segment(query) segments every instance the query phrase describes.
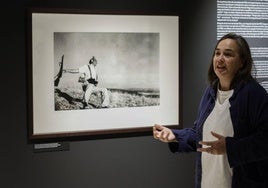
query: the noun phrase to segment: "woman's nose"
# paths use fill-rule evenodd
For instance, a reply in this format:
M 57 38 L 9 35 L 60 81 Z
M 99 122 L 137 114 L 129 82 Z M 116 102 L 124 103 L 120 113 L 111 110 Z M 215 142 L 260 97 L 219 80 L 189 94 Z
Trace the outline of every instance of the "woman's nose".
M 221 63 L 225 62 L 224 61 L 224 57 L 222 53 L 221 55 L 218 56 L 218 61 Z

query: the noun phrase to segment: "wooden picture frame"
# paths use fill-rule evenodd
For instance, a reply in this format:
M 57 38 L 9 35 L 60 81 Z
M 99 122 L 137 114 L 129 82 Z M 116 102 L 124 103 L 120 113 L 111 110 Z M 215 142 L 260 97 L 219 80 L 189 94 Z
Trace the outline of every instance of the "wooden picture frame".
M 27 11 L 28 24 L 27 28 L 28 102 L 28 137 L 30 141 L 48 140 L 105 138 L 110 137 L 151 134 L 152 126 L 156 123 L 176 128 L 181 128 L 181 109 L 182 105 L 181 96 L 181 80 L 179 54 L 179 16 L 172 14 L 107 12 L 103 11 L 58 9 L 36 9 L 32 8 Z M 88 102 L 90 107 L 84 109 L 85 100 L 83 100 L 84 92 L 81 85 L 78 81 L 79 74 L 68 74 L 67 69 L 77 73 L 84 64 L 88 64 L 93 56 L 97 59 L 98 77 L 98 87 L 104 89 L 91 95 L 90 99 L 96 97 L 92 102 Z M 109 105 L 105 108 L 100 107 L 104 102 L 105 94 L 108 90 Z

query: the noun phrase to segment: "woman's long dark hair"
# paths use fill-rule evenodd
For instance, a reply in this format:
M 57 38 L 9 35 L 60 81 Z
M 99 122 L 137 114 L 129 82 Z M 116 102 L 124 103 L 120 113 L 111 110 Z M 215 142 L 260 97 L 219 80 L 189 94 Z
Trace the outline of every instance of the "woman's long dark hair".
M 252 79 L 251 73 L 253 64 L 253 60 L 252 58 L 250 49 L 248 44 L 246 40 L 241 36 L 234 33 L 229 33 L 225 35 L 217 42 L 217 43 L 214 50 L 211 61 L 211 63 L 208 70 L 208 80 L 210 85 L 213 86 L 217 83 L 218 83 L 218 78 L 214 71 L 213 64 L 213 60 L 216 49 L 220 41 L 227 39 L 231 39 L 235 41 L 238 46 L 240 58 L 241 58 L 243 65 L 242 67 L 237 73 L 233 79 L 231 84 L 231 88 L 234 88 L 236 84 Z

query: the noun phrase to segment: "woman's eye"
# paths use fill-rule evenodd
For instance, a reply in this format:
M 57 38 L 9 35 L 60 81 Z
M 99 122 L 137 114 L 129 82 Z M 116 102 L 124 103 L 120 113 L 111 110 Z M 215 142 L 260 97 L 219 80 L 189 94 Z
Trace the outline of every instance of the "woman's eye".
M 233 54 L 228 53 L 225 54 L 226 57 L 229 57 Z
M 215 56 L 219 56 L 220 54 L 220 52 L 215 52 Z

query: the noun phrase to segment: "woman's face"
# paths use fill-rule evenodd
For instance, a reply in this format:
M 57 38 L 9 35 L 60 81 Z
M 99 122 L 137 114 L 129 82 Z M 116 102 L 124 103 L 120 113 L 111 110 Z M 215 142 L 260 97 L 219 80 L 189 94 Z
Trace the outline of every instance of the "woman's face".
M 231 82 L 235 75 L 238 71 L 243 65 L 239 53 L 238 45 L 236 44 L 235 40 L 231 39 L 225 39 L 221 41 L 218 44 L 214 53 L 213 62 L 213 66 L 215 74 L 216 74 L 220 81 L 220 84 L 224 84 L 226 86 L 230 87 Z

